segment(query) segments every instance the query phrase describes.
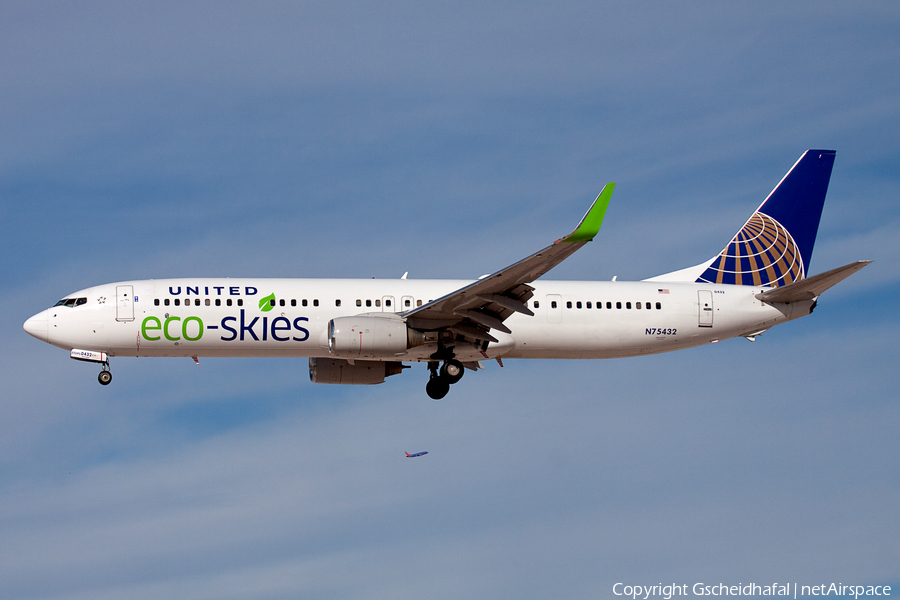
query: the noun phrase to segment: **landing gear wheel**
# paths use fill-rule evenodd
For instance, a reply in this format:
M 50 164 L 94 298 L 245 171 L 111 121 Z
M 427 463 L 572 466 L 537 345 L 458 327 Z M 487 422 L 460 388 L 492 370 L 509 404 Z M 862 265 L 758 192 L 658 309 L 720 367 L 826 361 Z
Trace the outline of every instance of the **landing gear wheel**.
M 104 386 L 110 383 L 112 379 L 112 375 L 110 371 L 104 370 L 99 373 L 98 378 L 99 383 Z
M 426 385 L 426 392 L 431 399 L 439 400 L 446 396 L 450 388 L 450 384 L 444 377 L 437 376 L 430 379 Z
M 459 381 L 464 375 L 464 368 L 461 362 L 454 359 L 446 360 L 440 370 L 440 376 L 450 384 L 453 384 Z

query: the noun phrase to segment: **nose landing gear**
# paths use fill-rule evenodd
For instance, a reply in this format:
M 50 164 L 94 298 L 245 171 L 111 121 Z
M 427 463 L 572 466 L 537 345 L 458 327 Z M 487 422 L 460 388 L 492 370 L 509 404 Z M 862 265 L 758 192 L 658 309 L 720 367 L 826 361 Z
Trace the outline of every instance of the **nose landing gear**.
M 109 360 L 109 356 L 106 352 L 80 349 L 72 349 L 70 353 L 70 358 L 77 360 L 87 362 L 99 363 L 102 369 L 98 376 L 98 380 L 100 384 L 106 386 L 112 381 L 112 375 L 110 371 Z
M 98 380 L 100 384 L 105 386 L 109 384 L 112 379 L 112 375 L 107 361 L 102 364 L 102 369 L 98 376 Z
M 427 364 L 430 371 L 430 377 L 426 387 L 426 392 L 431 399 L 439 400 L 446 396 L 449 391 L 451 385 L 459 381 L 462 377 L 464 373 L 464 368 L 461 362 L 454 359 L 446 359 L 439 370 L 437 361 L 432 361 Z

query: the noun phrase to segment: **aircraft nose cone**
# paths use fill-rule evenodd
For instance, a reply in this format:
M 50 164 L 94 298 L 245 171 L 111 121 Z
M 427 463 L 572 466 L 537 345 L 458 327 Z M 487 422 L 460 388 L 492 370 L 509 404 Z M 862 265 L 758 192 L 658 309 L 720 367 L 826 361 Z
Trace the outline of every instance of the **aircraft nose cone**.
M 29 318 L 23 325 L 23 329 L 29 334 L 36 338 L 46 342 L 48 341 L 48 311 L 45 310 Z

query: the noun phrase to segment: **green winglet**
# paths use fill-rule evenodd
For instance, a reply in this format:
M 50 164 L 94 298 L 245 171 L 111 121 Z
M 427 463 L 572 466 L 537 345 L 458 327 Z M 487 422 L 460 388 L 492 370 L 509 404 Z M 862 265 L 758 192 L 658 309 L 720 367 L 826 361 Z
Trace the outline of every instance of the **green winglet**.
M 592 206 L 584 216 L 576 229 L 568 236 L 560 240 L 566 242 L 587 242 L 592 240 L 600 230 L 607 209 L 615 186 L 614 181 L 605 185 Z

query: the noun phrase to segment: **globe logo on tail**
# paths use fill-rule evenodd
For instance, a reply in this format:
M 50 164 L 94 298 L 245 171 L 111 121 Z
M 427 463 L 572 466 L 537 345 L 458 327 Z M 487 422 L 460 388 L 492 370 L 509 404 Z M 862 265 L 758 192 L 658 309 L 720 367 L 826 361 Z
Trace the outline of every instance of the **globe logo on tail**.
M 753 215 L 725 249 L 715 258 L 696 282 L 777 287 L 805 278 L 805 268 L 797 245 L 791 234 L 777 221 L 764 213 L 758 212 Z

